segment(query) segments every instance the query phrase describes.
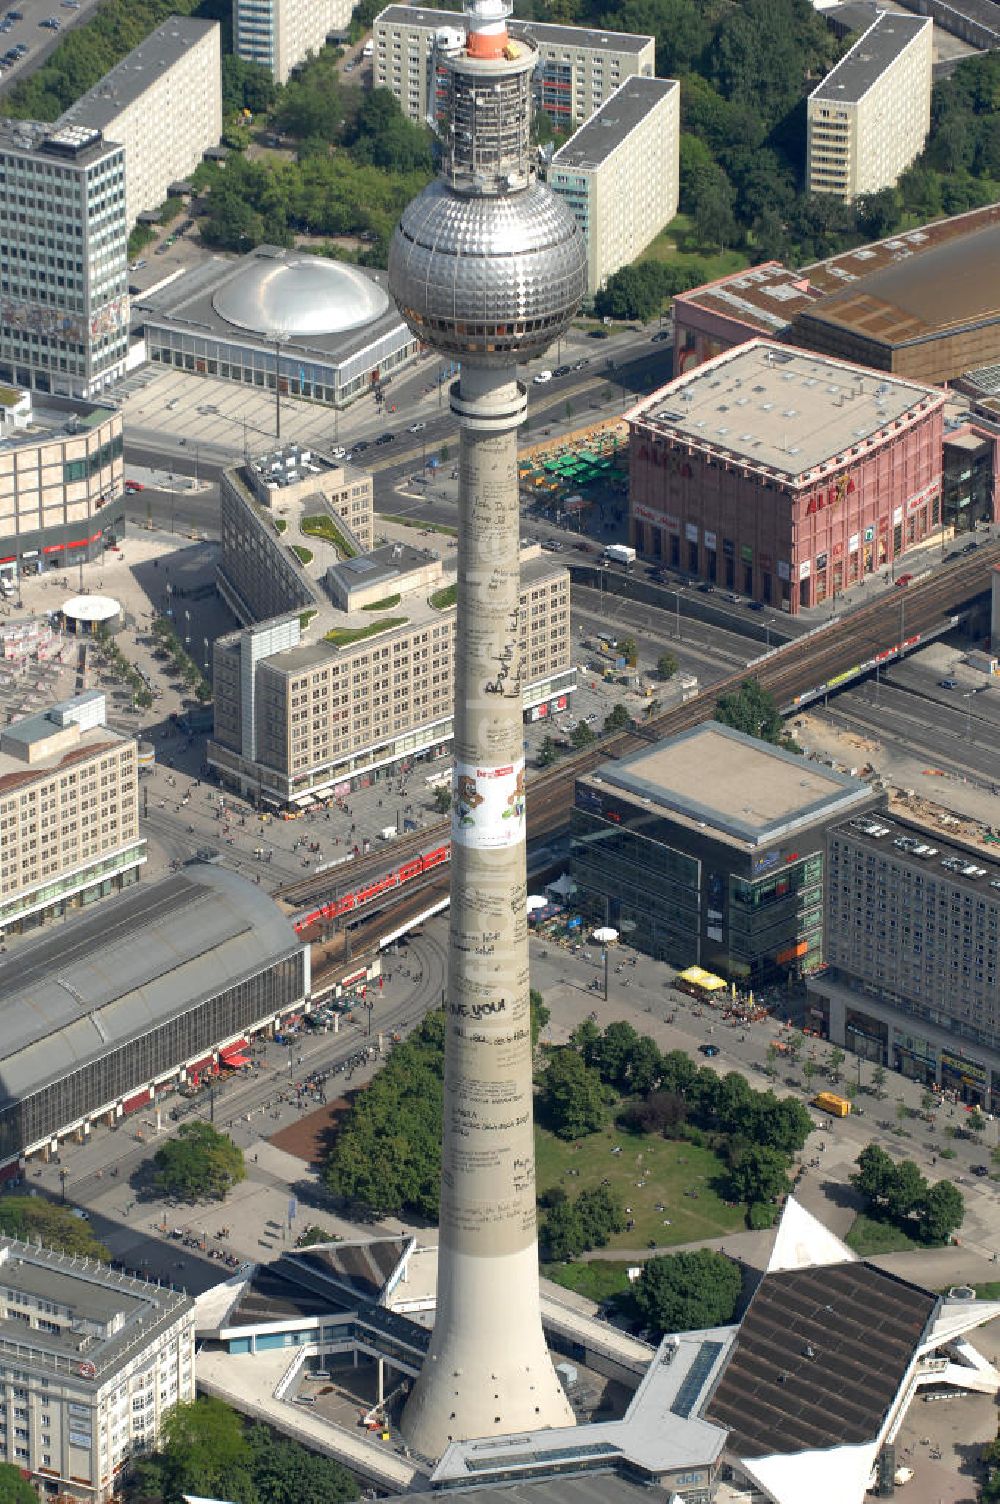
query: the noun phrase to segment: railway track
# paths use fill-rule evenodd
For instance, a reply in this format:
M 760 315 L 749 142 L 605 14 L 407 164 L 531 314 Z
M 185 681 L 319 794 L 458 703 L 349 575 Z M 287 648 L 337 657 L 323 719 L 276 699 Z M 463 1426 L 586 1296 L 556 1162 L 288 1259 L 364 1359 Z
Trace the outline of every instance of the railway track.
M 527 825 L 531 840 L 565 829 L 573 802 L 576 780 L 602 763 L 628 755 L 656 740 L 685 731 L 712 717 L 719 697 L 738 689 L 742 683 L 755 677 L 787 713 L 794 713 L 797 706 L 860 677 L 879 662 L 902 654 L 929 633 L 939 632 L 951 616 L 987 588 L 990 568 L 1000 562 L 999 541 L 981 545 L 975 554 L 961 557 L 903 591 L 876 599 L 826 627 L 793 640 L 723 679 L 687 702 L 660 713 L 644 725 L 642 734 L 623 731 L 567 758 L 556 767 L 532 777 L 527 788 Z M 444 818 L 336 869 L 286 886 L 274 895 L 294 907 L 317 907 L 345 889 L 359 887 L 420 851 L 443 844 L 449 839 L 450 821 Z M 439 878 L 420 887 L 417 904 L 431 893 L 448 890 L 448 867 L 444 867 Z M 389 911 L 394 915 L 409 906 L 409 899 Z M 367 920 L 355 929 L 355 937 L 370 924 Z M 371 923 L 385 917 L 384 908 Z

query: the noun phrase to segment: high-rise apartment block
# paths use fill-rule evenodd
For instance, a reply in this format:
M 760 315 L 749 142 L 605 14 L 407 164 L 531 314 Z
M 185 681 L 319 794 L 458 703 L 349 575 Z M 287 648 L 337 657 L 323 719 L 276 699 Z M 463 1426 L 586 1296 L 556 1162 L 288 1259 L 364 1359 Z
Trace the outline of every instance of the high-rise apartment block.
M 3 1351 L 0 1391 L 4 1406 L 0 1432 L 0 1459 L 22 1471 L 44 1496 L 102 1504 L 119 1493 L 130 1458 L 156 1448 L 166 1412 L 177 1403 L 194 1400 L 194 1305 L 186 1294 L 115 1272 L 96 1262 L 4 1238 L 0 1240 L 0 1329 Z
M 869 816 L 839 824 L 829 831 L 826 932 L 828 970 L 812 980 L 809 989 L 834 1042 L 924 1083 L 954 1090 L 964 1101 L 1000 1110 L 1000 863 L 989 849 L 878 809 Z
M 269 70 L 276 82 L 284 84 L 295 66 L 309 54 L 322 48 L 331 34 L 346 30 L 353 10 L 352 0 L 233 0 L 233 45 L 235 54 L 244 61 L 258 63 Z
M 195 170 L 207 148 L 218 145 L 222 133 L 220 23 L 173 15 L 159 27 L 65 112 L 57 124 L 95 130 L 125 147 L 125 200 L 127 228 L 132 230 L 141 212 L 154 210 L 166 200 L 170 186 Z
M 526 37 L 535 46 L 538 63 L 533 79 L 534 108 L 545 111 L 559 130 L 571 129 L 587 120 L 624 81 L 633 76 L 653 77 L 655 62 L 654 37 L 552 24 L 513 21 L 509 29 L 512 38 Z M 396 4 L 390 5 L 375 18 L 373 34 L 374 48 L 373 85 L 391 90 L 409 119 L 424 121 L 439 119 L 446 89 L 437 54 L 454 45 L 455 37 L 465 35 L 463 13 Z
M 932 19 L 893 11 L 881 14 L 809 97 L 807 107 L 807 187 L 810 192 L 833 194 L 847 201 L 892 186 L 922 150 L 929 128 L 932 79 Z
M 554 156 L 548 175 L 549 186 L 568 203 L 583 233 L 588 252 L 588 293 L 593 296 L 613 273 L 636 258 L 677 213 L 679 184 L 680 88 L 676 81 L 639 76 L 627 79 Z
M 124 147 L 104 140 L 100 131 L 77 126 L 52 126 L 19 120 L 0 121 L 0 381 L 68 396 L 92 396 L 124 373 L 128 339 L 127 250 Z
M 393 768 L 447 752 L 453 736 L 455 577 L 436 553 L 399 542 L 373 548 L 372 477 L 290 444 L 283 449 L 222 473 L 221 483 L 221 558 L 218 573 L 219 590 L 245 626 L 216 641 L 214 657 L 215 727 L 207 758 L 222 780 L 252 796 L 282 805 L 318 793 L 343 793 Z M 523 552 L 520 638 L 526 661 L 521 707 L 530 716 L 565 707 L 576 681 L 570 653 L 569 573 L 536 547 Z
M 19 933 L 134 884 L 145 861 L 145 843 L 138 833 L 137 744 L 106 726 L 104 693 L 91 690 L 5 728 L 0 737 L 0 934 Z
M 123 448 L 122 412 L 115 408 L 0 386 L 0 583 L 13 584 L 19 573 L 37 573 L 98 556 L 124 529 Z

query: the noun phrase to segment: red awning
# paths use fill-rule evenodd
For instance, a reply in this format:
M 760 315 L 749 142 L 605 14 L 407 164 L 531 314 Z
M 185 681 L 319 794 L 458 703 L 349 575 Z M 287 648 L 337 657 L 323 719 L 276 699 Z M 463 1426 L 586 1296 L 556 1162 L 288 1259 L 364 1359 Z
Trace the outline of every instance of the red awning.
M 148 1087 L 141 1092 L 125 1099 L 122 1104 L 123 1112 L 127 1114 L 141 1109 L 150 1105 L 150 1095 Z
M 249 1042 L 244 1038 L 235 1041 L 229 1044 L 220 1050 L 220 1059 L 228 1063 L 230 1062 L 230 1057 L 234 1055 L 240 1055 L 249 1048 Z
M 210 1052 L 209 1054 L 194 1061 L 188 1064 L 186 1068 L 189 1073 L 199 1072 L 212 1064 L 213 1057 Z
M 230 1068 L 239 1068 L 247 1066 L 251 1063 L 249 1056 L 238 1054 L 229 1054 L 228 1052 L 222 1056 L 223 1064 Z

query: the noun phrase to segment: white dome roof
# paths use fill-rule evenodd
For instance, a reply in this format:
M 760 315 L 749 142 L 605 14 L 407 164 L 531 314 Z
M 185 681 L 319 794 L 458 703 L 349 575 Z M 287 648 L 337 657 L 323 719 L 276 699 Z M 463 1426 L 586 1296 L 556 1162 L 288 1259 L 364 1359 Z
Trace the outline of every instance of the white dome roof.
M 389 308 L 389 298 L 380 286 L 352 265 L 309 255 L 272 259 L 255 257 L 213 295 L 213 305 L 217 313 L 231 324 L 274 339 L 345 332 L 374 321 Z

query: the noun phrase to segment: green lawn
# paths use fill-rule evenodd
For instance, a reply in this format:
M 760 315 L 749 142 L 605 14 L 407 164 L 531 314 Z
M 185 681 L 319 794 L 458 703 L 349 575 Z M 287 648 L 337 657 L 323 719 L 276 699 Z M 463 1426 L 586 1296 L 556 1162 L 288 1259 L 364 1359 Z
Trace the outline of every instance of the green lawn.
M 429 522 L 417 517 L 399 514 L 384 514 L 384 521 L 430 533 L 437 533 L 457 537 L 458 530 L 456 526 Z
M 856 1253 L 862 1256 L 918 1249 L 924 1246 L 891 1223 L 874 1219 L 864 1214 L 858 1214 L 845 1239 L 846 1244 Z
M 542 1271 L 545 1277 L 598 1303 L 623 1294 L 631 1287 L 626 1272 L 629 1264 L 625 1261 L 595 1260 L 587 1263 L 551 1264 L 543 1266 Z
M 292 544 L 292 550 L 301 564 L 306 565 L 312 562 L 314 556 L 313 551 L 302 545 Z
M 705 268 L 705 280 L 709 281 L 746 267 L 749 263 L 747 256 L 736 249 L 717 252 L 699 250 L 688 215 L 679 214 L 651 243 L 639 258 L 640 262 L 649 260 L 666 261 L 681 264 L 697 263 Z
M 454 606 L 457 601 L 457 584 L 452 584 L 433 593 L 429 598 L 429 603 L 434 609 L 441 610 Z
M 540 1127 L 536 1131 L 536 1171 L 538 1194 L 559 1185 L 572 1197 L 584 1188 L 594 1188 L 607 1178 L 635 1222 L 634 1228 L 613 1238 L 608 1248 L 644 1249 L 653 1239 L 658 1244 L 674 1244 L 729 1234 L 744 1227 L 744 1208 L 726 1204 L 719 1193 L 726 1172 L 718 1156 L 708 1149 L 655 1137 L 636 1137 L 613 1129 L 567 1144 Z M 687 1190 L 696 1192 L 695 1196 L 684 1195 Z M 620 1145 L 621 1153 L 611 1152 Z
M 325 634 L 325 640 L 336 646 L 344 646 L 405 624 L 408 618 L 402 617 L 391 617 L 377 620 L 363 627 L 349 628 L 333 628 Z
M 995 1301 L 1000 1300 L 1000 1281 L 992 1281 L 981 1284 L 974 1285 L 977 1298 L 983 1300 Z
M 348 543 L 347 539 L 330 517 L 324 514 L 315 514 L 304 518 L 300 521 L 300 530 L 304 535 L 321 538 L 333 544 L 344 558 L 354 558 L 357 550 Z
M 400 593 L 396 593 L 376 601 L 363 606 L 361 609 L 367 612 L 375 612 L 384 611 L 392 609 L 398 605 L 401 599 Z

